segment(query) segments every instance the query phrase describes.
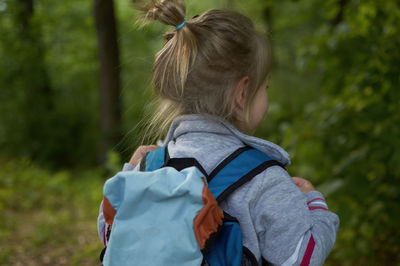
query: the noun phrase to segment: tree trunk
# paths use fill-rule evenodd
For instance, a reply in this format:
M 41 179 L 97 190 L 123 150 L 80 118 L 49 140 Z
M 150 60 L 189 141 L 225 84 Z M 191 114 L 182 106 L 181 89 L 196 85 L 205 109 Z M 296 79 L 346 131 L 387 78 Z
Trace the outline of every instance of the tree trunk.
M 24 52 L 15 55 L 19 62 L 19 71 L 21 74 L 32 78 L 24 85 L 26 88 L 26 96 L 22 107 L 25 111 L 24 116 L 26 137 L 29 141 L 30 147 L 27 149 L 30 156 L 34 159 L 40 158 L 47 143 L 46 132 L 48 128 L 48 118 L 47 114 L 53 110 L 53 106 L 51 85 L 45 62 L 45 50 L 41 38 L 41 30 L 40 25 L 32 24 L 32 18 L 34 14 L 34 0 L 17 0 L 16 7 L 15 21 L 18 26 L 16 30 L 20 38 L 24 44 Z M 20 79 L 26 82 L 27 79 Z
M 342 22 L 345 9 L 346 5 L 348 4 L 348 0 L 340 0 L 338 4 L 339 4 L 339 10 L 335 17 L 331 22 L 330 25 L 331 23 L 332 28 L 336 27 L 340 22 Z
M 34 12 L 34 0 L 17 0 L 18 7 L 17 18 L 16 17 L 17 22 L 20 26 L 20 37 L 27 43 L 29 43 L 31 52 L 31 57 L 27 61 L 31 60 L 34 65 L 35 73 L 40 77 L 40 81 L 29 85 L 33 86 L 37 86 L 31 91 L 40 92 L 44 100 L 45 104 L 44 104 L 47 109 L 51 109 L 51 94 L 50 83 L 47 71 L 45 65 L 44 54 L 44 49 L 41 40 L 41 29 L 37 27 L 33 30 L 32 27 L 36 25 L 31 25 L 31 20 L 33 16 Z
M 18 15 L 17 13 L 18 18 L 17 18 L 20 23 L 20 24 L 22 27 L 22 32 L 26 33 L 29 32 L 30 26 L 29 28 L 30 22 L 30 20 L 33 14 L 33 0 L 18 0 Z
M 119 74 L 119 53 L 118 49 L 116 25 L 113 2 L 112 0 L 94 0 L 94 10 L 99 48 L 100 72 L 99 82 L 100 108 L 100 121 L 101 137 L 98 157 L 99 163 L 104 163 L 106 159 L 108 150 L 113 148 L 120 136 L 120 113 L 119 89 L 120 85 Z

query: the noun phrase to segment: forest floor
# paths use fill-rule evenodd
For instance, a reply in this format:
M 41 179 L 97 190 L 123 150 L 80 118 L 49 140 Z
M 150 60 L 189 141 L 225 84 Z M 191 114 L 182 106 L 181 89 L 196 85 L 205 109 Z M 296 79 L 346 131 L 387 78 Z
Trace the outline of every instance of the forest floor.
M 103 246 L 97 235 L 97 221 L 98 209 L 102 196 L 102 187 L 105 180 L 101 169 L 94 169 L 77 172 L 68 171 L 54 172 L 38 167 L 28 162 L 19 162 L 0 165 L 0 211 L 1 215 L 0 224 L 0 265 L 88 265 L 99 265 L 99 255 Z
M 72 222 L 64 210 L 60 210 L 56 215 L 40 210 L 39 211 L 22 213 L 7 213 L 6 218 L 15 221 L 11 235 L 7 239 L 6 243 L 2 243 L 0 251 L 0 264 L 5 265 L 30 265 L 34 266 L 39 265 L 99 265 L 98 257 L 102 248 L 102 245 L 97 235 L 96 221 L 96 217 L 75 217 Z

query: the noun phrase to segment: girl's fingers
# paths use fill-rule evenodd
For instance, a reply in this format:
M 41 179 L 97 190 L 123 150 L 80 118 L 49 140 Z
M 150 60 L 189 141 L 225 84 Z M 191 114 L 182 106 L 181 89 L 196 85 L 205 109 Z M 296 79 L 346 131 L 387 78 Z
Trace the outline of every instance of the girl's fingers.
M 309 192 L 315 190 L 314 185 L 313 187 L 312 183 L 305 179 L 297 177 L 292 177 L 293 180 L 295 184 L 304 194 Z
M 147 146 L 141 146 L 144 147 L 145 151 L 145 153 L 149 152 L 153 150 L 155 150 L 160 147 L 156 146 L 157 145 L 149 145 Z
M 146 153 L 156 149 L 159 147 L 155 145 L 147 145 L 145 146 L 139 146 L 133 154 L 129 162 L 131 164 L 134 166 L 136 166 L 142 159 L 146 154 Z
M 296 177 L 292 177 L 292 178 L 294 182 L 297 186 L 301 186 L 304 182 L 302 179 L 303 178 Z

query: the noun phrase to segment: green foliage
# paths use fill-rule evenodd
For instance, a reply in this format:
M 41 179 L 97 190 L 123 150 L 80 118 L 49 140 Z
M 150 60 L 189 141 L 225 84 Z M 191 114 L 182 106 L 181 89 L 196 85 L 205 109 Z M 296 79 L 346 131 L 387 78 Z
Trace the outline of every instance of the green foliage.
M 329 201 L 331 207 L 341 217 L 341 227 L 335 249 L 328 262 L 335 264 L 390 264 L 394 261 L 400 261 L 399 253 L 400 247 L 400 220 L 398 202 L 400 198 L 399 180 L 400 146 L 399 140 L 400 132 L 399 88 L 400 84 L 399 71 L 400 53 L 397 48 L 400 42 L 398 22 L 400 7 L 396 1 L 377 2 L 373 1 L 344 1 L 342 8 L 339 1 L 325 1 L 323 5 L 315 10 L 309 9 L 310 17 L 318 17 L 321 23 L 314 29 L 314 33 L 305 35 L 299 42 L 297 49 L 299 60 L 305 63 L 298 66 L 300 71 L 313 71 L 321 76 L 319 94 L 303 105 L 301 112 L 292 116 L 283 131 L 283 144 L 293 156 L 292 172 L 309 178 L 330 194 Z M 316 6 L 316 1 L 308 1 Z

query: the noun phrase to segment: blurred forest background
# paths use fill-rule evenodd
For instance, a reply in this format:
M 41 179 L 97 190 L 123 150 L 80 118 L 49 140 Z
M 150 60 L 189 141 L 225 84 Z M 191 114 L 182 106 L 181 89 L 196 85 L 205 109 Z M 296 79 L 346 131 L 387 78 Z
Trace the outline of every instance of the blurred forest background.
M 97 236 L 96 221 L 104 181 L 118 171 L 140 142 L 143 120 L 152 109 L 148 104 L 154 96 L 151 86 L 152 63 L 155 54 L 162 46 L 162 33 L 171 29 L 156 22 L 140 31 L 135 23 L 137 13 L 131 8 L 132 0 L 63 0 L 0 0 L 0 215 L 0 265 L 98 265 L 98 256 L 102 246 Z M 259 30 L 270 36 L 274 55 L 274 65 L 269 88 L 270 110 L 256 135 L 282 145 L 291 154 L 292 164 L 287 170 L 294 175 L 310 179 L 326 196 L 331 209 L 341 217 L 341 225 L 335 247 L 325 265 L 400 265 L 400 4 L 398 0 L 375 1 L 371 0 L 204 0 L 200 1 L 186 0 L 188 18 L 212 8 L 232 8 L 251 17 Z

